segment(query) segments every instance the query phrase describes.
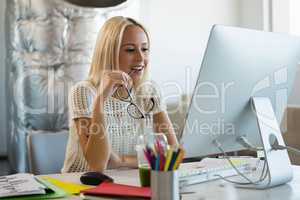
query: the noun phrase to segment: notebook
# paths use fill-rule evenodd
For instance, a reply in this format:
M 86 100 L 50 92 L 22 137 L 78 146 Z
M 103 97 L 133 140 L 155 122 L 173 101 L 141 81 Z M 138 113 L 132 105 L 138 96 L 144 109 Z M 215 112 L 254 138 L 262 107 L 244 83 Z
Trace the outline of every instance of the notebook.
M 0 198 L 14 196 L 26 195 L 35 194 L 45 194 L 45 186 L 40 183 L 36 180 L 32 174 L 23 173 L 19 173 L 19 174 L 10 175 L 6 176 L 1 176 L 0 179 Z
M 151 197 L 151 189 L 148 187 L 140 187 L 128 185 L 112 183 L 110 182 L 104 182 L 98 186 L 94 188 L 89 189 L 81 190 L 81 193 L 84 195 L 103 196 L 114 196 L 128 198 L 128 197 L 139 198 L 146 198 L 150 199 Z
M 0 188 L 2 192 L 0 199 L 1 200 L 36 200 L 56 198 L 65 197 L 69 195 L 63 190 L 57 187 L 46 181 L 33 176 L 32 174 L 13 174 L 15 175 L 3 176 L 1 177 L 2 182 L 0 181 L 3 185 L 0 184 Z M 2 185 L 4 188 L 5 189 L 10 189 L 9 193 L 7 193 L 8 191 L 3 190 Z M 6 186 L 9 184 L 8 188 Z M 14 190 L 13 192 L 11 191 Z

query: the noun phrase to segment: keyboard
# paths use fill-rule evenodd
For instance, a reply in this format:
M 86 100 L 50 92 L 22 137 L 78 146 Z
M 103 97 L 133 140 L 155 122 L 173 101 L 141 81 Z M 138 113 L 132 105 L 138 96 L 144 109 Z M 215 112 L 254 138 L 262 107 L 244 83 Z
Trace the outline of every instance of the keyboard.
M 199 162 L 183 163 L 180 165 L 179 172 L 179 183 L 180 187 L 186 187 L 186 186 L 200 183 L 213 180 L 219 179 L 220 177 L 215 175 L 221 175 L 222 177 L 226 177 L 233 176 L 239 174 L 235 170 L 230 164 L 227 159 L 223 158 L 205 158 Z M 259 159 L 255 158 L 235 157 L 230 159 L 237 169 L 241 172 L 246 174 L 251 172 L 256 168 Z

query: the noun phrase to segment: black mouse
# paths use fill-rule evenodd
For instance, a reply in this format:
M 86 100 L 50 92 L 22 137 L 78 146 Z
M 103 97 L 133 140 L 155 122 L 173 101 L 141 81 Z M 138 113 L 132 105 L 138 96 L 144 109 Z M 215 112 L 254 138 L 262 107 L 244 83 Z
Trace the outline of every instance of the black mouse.
M 83 174 L 82 174 L 80 178 L 81 183 L 88 185 L 98 185 L 105 181 L 108 182 L 113 182 L 113 179 L 110 177 L 100 172 L 87 172 Z

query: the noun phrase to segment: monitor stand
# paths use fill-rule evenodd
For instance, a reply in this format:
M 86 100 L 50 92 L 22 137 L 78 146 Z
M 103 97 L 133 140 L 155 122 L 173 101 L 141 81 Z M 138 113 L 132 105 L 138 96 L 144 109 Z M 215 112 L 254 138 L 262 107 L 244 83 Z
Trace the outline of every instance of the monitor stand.
M 277 138 L 279 144 L 285 146 L 278 123 L 275 115 L 273 110 L 271 102 L 269 98 L 259 97 L 252 97 L 252 104 L 257 117 L 258 126 L 263 147 L 265 158 L 267 170 L 267 176 L 264 181 L 257 184 L 243 185 L 242 187 L 257 189 L 263 189 L 283 184 L 288 182 L 293 179 L 293 174 L 292 169 L 287 150 L 272 150 L 270 143 L 274 142 L 274 137 Z

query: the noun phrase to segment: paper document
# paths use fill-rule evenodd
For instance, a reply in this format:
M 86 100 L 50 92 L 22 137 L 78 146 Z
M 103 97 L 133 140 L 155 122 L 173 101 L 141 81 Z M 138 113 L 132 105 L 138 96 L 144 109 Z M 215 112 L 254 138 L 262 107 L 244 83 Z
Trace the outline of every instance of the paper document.
M 45 186 L 37 181 L 32 174 L 23 173 L 19 173 L 19 174 L 10 175 L 6 176 L 1 176 L 0 179 L 0 197 L 7 197 L 24 195 L 37 194 L 45 194 Z

